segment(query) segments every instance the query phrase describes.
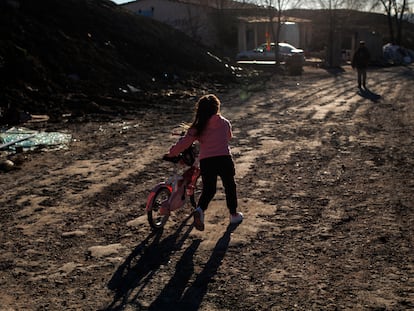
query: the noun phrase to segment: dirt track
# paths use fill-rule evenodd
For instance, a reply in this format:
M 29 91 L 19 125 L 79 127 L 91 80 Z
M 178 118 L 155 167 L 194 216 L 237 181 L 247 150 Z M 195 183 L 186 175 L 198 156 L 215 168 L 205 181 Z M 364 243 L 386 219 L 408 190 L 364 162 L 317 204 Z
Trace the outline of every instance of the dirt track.
M 414 309 L 413 216 L 414 188 L 414 87 L 414 74 L 412 66 L 374 69 L 369 72 L 369 85 L 374 94 L 356 94 L 354 73 L 348 66 L 343 73 L 331 74 L 319 69 L 307 68 L 302 76 L 285 79 L 276 78 L 222 94 L 222 113 L 232 121 L 235 137 L 232 148 L 236 164 L 240 209 L 245 215 L 245 221 L 233 231 L 229 229 L 223 194 L 220 189 L 206 214 L 206 230 L 202 233 L 193 230 L 191 222 L 183 215 L 172 218 L 163 233 L 151 233 L 144 212 L 144 204 L 151 187 L 168 175 L 171 166 L 158 160 L 176 138 L 165 134 L 182 121 L 191 122 L 192 114 L 165 106 L 124 118 L 115 118 L 110 122 L 73 123 L 53 125 L 54 130 L 68 129 L 75 138 L 68 151 L 29 154 L 20 169 L 1 175 L 0 290 L 0 310 L 405 310 Z

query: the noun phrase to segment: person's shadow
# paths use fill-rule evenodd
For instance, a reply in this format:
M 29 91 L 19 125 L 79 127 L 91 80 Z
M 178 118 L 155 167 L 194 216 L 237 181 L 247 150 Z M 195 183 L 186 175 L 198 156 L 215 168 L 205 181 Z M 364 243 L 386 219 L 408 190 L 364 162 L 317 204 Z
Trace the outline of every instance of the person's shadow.
M 173 276 L 158 296 L 149 307 L 148 310 L 160 311 L 163 310 L 176 310 L 177 304 L 180 300 L 183 293 L 188 285 L 190 279 L 194 272 L 194 268 L 193 257 L 202 240 L 198 239 L 193 241 L 191 245 L 187 248 L 180 259 L 177 263 L 175 268 L 175 272 Z M 178 310 L 183 310 L 185 309 L 178 308 Z
M 130 301 L 134 301 L 134 304 L 139 304 L 136 298 L 138 294 L 142 291 L 162 265 L 168 263 L 172 252 L 183 245 L 189 234 L 193 228 L 193 225 L 189 226 L 182 236 L 180 235 L 191 215 L 179 226 L 179 227 L 173 234 L 167 237 L 160 242 L 163 230 L 151 232 L 146 239 L 139 244 L 119 267 L 108 283 L 107 287 L 114 292 L 114 297 L 112 303 L 107 307 L 102 310 L 123 310 Z M 135 297 L 131 297 L 134 292 Z
M 222 237 L 218 240 L 212 253 L 202 272 L 197 276 L 195 280 L 182 296 L 178 302 L 164 309 L 154 308 L 149 310 L 166 311 L 180 311 L 178 310 L 194 311 L 198 310 L 205 295 L 207 293 L 208 285 L 216 274 L 221 265 L 227 251 L 231 238 L 231 233 L 237 228 L 239 224 L 230 224 Z
M 370 100 L 374 102 L 377 102 L 381 99 L 381 95 L 377 94 L 373 92 L 367 88 L 360 88 L 357 93 L 362 97 L 363 97 Z

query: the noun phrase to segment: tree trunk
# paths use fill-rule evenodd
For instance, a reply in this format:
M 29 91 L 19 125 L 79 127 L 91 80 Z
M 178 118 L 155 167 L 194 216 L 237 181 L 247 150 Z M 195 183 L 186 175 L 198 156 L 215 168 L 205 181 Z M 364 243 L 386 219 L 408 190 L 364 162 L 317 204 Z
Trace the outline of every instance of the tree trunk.
M 393 22 L 392 17 L 390 12 L 387 12 L 387 16 L 389 28 L 390 41 L 391 41 L 394 45 L 395 41 L 393 26 Z
M 396 37 L 397 43 L 398 45 L 402 45 L 402 35 L 403 21 L 404 13 L 406 9 L 406 0 L 404 0 L 400 8 L 398 8 L 398 3 L 397 5 L 396 0 L 394 0 L 394 4 L 396 28 L 396 33 L 397 31 Z
M 388 25 L 389 29 L 390 41 L 392 44 L 395 44 L 395 40 L 393 26 L 392 10 L 392 1 L 396 1 L 394 0 L 388 0 L 388 2 L 387 4 L 385 0 L 380 0 L 386 12 L 387 16 Z

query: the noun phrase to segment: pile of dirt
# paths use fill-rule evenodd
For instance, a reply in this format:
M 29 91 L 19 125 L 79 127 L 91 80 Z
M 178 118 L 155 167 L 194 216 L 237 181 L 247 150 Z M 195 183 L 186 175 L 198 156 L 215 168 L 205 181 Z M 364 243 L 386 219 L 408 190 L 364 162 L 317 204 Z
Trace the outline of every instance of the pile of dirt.
M 0 43 L 0 76 L 1 88 L 0 107 L 12 107 L 16 109 L 26 109 L 30 106 L 31 113 L 46 113 L 58 115 L 65 111 L 72 111 L 85 103 L 83 110 L 93 110 L 102 105 L 106 107 L 109 101 L 112 106 L 122 98 L 123 105 L 141 105 L 143 97 L 147 100 L 160 89 L 167 88 L 169 84 L 174 83 L 176 89 L 188 89 L 201 86 L 205 81 L 232 80 L 232 72 L 221 61 L 209 54 L 206 48 L 196 43 L 182 33 L 156 21 L 129 13 L 108 0 L 70 0 L 66 1 L 48 0 L 37 2 L 26 0 L 0 0 L 0 32 L 2 39 Z M 186 86 L 180 88 L 180 83 Z

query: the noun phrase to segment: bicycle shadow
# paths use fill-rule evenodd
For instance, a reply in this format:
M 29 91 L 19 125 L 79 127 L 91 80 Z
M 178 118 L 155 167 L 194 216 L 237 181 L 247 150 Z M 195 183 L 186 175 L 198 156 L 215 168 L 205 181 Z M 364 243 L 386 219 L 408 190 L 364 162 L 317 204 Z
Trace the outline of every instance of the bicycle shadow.
M 106 308 L 101 310 L 109 311 L 122 310 L 130 301 L 134 301 L 135 306 L 140 303 L 136 300 L 138 294 L 142 291 L 162 265 L 167 264 L 173 251 L 182 246 L 193 228 L 193 225 L 188 226 L 188 228 L 180 238 L 180 235 L 189 220 L 192 216 L 190 215 L 182 222 L 175 232 L 164 239 L 160 242 L 163 230 L 154 231 L 149 234 L 147 238 L 138 245 L 118 268 L 108 283 L 107 287 L 114 292 L 114 297 L 112 303 Z M 134 293 L 134 297 L 130 296 Z
M 238 223 L 228 226 L 224 234 L 217 242 L 210 257 L 201 273 L 196 278 L 194 282 L 185 290 L 186 287 L 194 271 L 193 257 L 201 241 L 196 240 L 189 246 L 176 266 L 176 272 L 157 298 L 149 307 L 148 310 L 153 311 L 180 311 L 184 310 L 189 311 L 198 310 L 205 295 L 207 293 L 208 285 L 217 272 L 227 251 L 231 237 L 231 233 L 238 227 Z

